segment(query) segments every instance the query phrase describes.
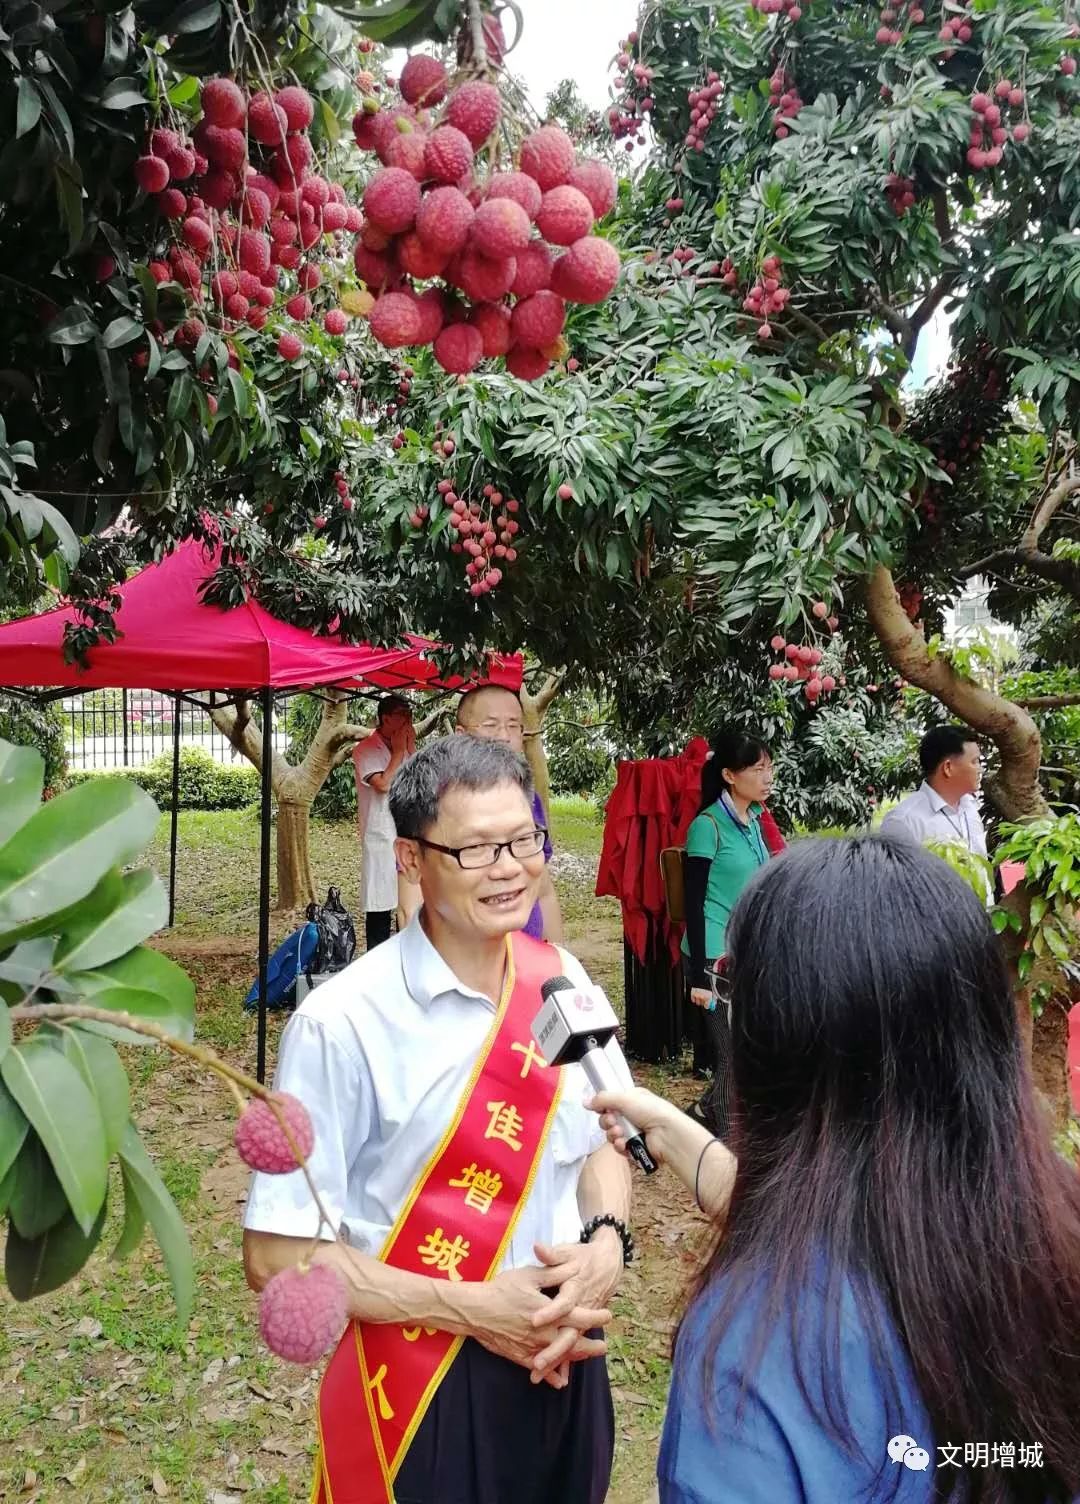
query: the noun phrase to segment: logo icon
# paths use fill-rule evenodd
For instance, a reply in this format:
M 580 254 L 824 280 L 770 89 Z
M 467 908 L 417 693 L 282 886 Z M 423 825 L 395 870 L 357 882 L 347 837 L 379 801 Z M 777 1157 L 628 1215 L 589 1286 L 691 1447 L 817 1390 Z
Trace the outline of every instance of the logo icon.
M 928 1468 L 930 1460 L 928 1452 L 920 1446 L 914 1438 L 901 1434 L 890 1439 L 887 1449 L 889 1458 L 894 1462 L 901 1462 L 912 1471 L 923 1471 Z

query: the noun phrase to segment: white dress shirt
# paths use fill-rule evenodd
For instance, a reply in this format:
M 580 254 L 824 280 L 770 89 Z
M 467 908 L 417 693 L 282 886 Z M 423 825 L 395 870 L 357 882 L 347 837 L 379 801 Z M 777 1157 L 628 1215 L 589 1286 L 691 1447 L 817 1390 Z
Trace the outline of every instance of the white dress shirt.
M 920 787 L 884 816 L 881 826 L 882 833 L 906 833 L 921 844 L 930 841 L 963 845 L 969 852 L 988 860 L 986 836 L 977 801 L 972 795 L 964 795 L 955 808 L 925 781 Z M 987 901 L 994 901 L 991 891 Z
M 369 781 L 371 775 L 385 771 L 391 760 L 392 752 L 377 730 L 356 746 L 353 752 L 357 799 L 358 825 L 362 846 L 359 903 L 363 912 L 384 912 L 395 909 L 398 901 L 397 868 L 393 845 L 396 833 L 389 805 L 389 795 L 372 788 Z
M 350 1245 L 376 1257 L 415 1182 L 443 1137 L 490 1028 L 495 1009 L 492 1001 L 462 984 L 425 934 L 417 914 L 404 931 L 373 949 L 309 994 L 283 1032 L 274 1086 L 303 1100 L 315 1126 L 315 1147 L 308 1166 L 329 1215 Z M 582 1227 L 576 1188 L 585 1159 L 606 1141 L 597 1117 L 582 1104 L 592 1094 L 580 1065 L 563 1067 L 563 1091 L 531 1191 L 522 1209 L 501 1269 L 536 1265 L 533 1243 L 575 1243 Z M 243 1224 L 250 1229 L 297 1237 L 313 1236 L 318 1218 L 302 1173 L 253 1175 Z M 591 985 L 578 960 L 559 949 L 559 965 L 575 985 Z M 614 1040 L 607 1046 L 621 1078 L 629 1085 L 632 1077 Z

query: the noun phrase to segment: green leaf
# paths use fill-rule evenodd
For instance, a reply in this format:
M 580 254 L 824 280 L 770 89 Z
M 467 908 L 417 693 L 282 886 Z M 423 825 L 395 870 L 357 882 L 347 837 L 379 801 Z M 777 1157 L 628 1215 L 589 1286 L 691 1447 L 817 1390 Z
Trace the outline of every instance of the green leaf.
M 88 1234 L 106 1195 L 108 1162 L 105 1150 L 105 1131 L 98 1105 L 76 1068 L 43 1038 L 33 1036 L 6 1054 L 0 1064 L 0 1076 L 44 1145 L 75 1218 Z
M 166 419 L 171 423 L 178 422 L 187 412 L 190 406 L 193 393 L 193 384 L 190 374 L 185 370 L 171 386 L 166 409 Z
M 145 1226 L 146 1219 L 135 1188 L 135 1184 L 125 1165 L 121 1162 L 121 1173 L 125 1196 L 125 1211 L 123 1228 L 111 1256 L 115 1260 L 122 1260 L 129 1256 L 140 1243 Z
M 70 568 L 78 562 L 81 552 L 81 545 L 70 524 L 60 511 L 51 503 L 37 497 L 37 503 L 41 512 L 44 524 L 54 537 L 58 551 L 65 564 Z
M 170 31 L 179 34 L 197 33 L 217 24 L 221 17 L 221 6 L 218 0 L 186 0 L 183 4 L 170 14 L 169 23 Z
M 0 1008 L 0 1059 L 10 1049 L 13 1041 L 13 1032 L 9 1008 L 3 1004 Z
M 98 1008 L 129 1013 L 138 1018 L 153 1022 L 180 1038 L 191 1040 L 194 1032 L 194 984 L 177 964 L 156 950 L 141 946 L 94 971 L 65 973 L 61 979 L 63 990 Z M 95 1021 L 84 1026 L 125 1042 L 145 1044 L 148 1039 L 118 1025 L 99 1024 Z
M 159 814 L 152 799 L 134 784 L 120 780 L 105 779 L 74 788 L 41 807 L 0 849 L 0 944 L 6 930 L 65 908 L 85 896 L 109 868 L 129 862 L 145 848 L 155 831 Z
M 5 1176 L 18 1157 L 29 1128 L 26 1117 L 0 1080 L 0 1178 Z M 0 1004 L 4 1014 L 8 1014 L 7 1005 Z M 6 1024 L 10 1035 L 10 1016 Z
M 143 333 L 143 325 L 139 320 L 126 315 L 114 319 L 107 327 L 103 336 L 103 343 L 106 349 L 112 349 L 120 347 L 140 337 Z
M 168 900 L 161 882 L 151 870 L 143 868 L 121 875 L 115 872 L 108 872 L 81 907 L 85 912 L 66 927 L 57 948 L 53 964 L 59 973 L 94 969 L 125 954 L 165 925 L 168 915 Z
M 0 846 L 36 812 L 40 804 L 44 781 L 44 760 L 36 749 L 0 741 Z
M 36 1134 L 30 1132 L 13 1168 L 14 1180 L 9 1203 L 10 1220 L 25 1238 L 35 1238 L 70 1212 L 66 1197 L 45 1150 Z
M 58 1289 L 74 1277 L 84 1266 L 100 1240 L 106 1216 L 106 1206 L 104 1202 L 90 1230 L 84 1231 L 70 1212 L 37 1237 L 25 1238 L 13 1227 L 9 1229 L 5 1255 L 5 1276 L 12 1295 L 17 1301 L 26 1301 Z
M 133 1193 L 153 1231 L 164 1257 L 181 1321 L 185 1324 L 189 1318 L 194 1296 L 194 1265 L 189 1242 L 183 1222 L 168 1192 L 139 1137 L 134 1125 L 129 1123 L 119 1150 L 120 1158 Z
M 42 109 L 42 99 L 31 78 L 25 75 L 19 77 L 17 92 L 16 139 L 20 138 L 32 130 L 39 120 Z
M 148 102 L 140 91 L 137 80 L 132 78 L 116 78 L 109 83 L 101 94 L 100 103 L 105 109 L 125 109 L 141 107 L 148 107 Z
M 104 1127 L 107 1158 L 111 1160 L 121 1141 L 130 1113 L 130 1092 L 127 1074 L 113 1045 L 102 1037 L 76 1026 L 62 1027 L 49 1035 L 50 1039 L 77 1069 L 96 1100 Z
M 76 305 L 72 305 L 57 316 L 46 332 L 46 339 L 52 343 L 67 346 L 73 346 L 86 343 L 93 339 L 97 329 L 86 310 Z
M 250 412 L 249 390 L 240 372 L 229 366 L 227 373 L 235 410 L 237 416 L 242 418 L 248 416 Z
M 26 993 L 36 990 L 48 975 L 51 969 L 56 943 L 54 936 L 41 936 L 22 941 L 14 946 L 0 961 L 0 979 L 12 983 Z

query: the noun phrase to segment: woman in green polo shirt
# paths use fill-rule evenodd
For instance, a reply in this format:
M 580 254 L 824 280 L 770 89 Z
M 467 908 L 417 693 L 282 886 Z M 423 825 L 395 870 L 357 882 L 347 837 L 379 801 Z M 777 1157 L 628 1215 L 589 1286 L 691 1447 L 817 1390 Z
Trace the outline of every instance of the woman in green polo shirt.
M 768 861 L 770 853 L 760 826 L 762 807 L 772 789 L 773 771 L 771 756 L 762 740 L 727 727 L 712 740 L 710 756 L 703 769 L 701 809 L 689 827 L 686 845 L 685 878 L 686 931 L 682 944 L 692 1003 L 707 1009 L 707 1026 L 714 1053 L 714 1078 L 707 1092 L 688 1110 L 721 1138 L 728 1135 L 730 1102 L 730 1020 L 724 1003 L 715 1006 L 706 968 L 724 959 L 726 926 L 738 898 L 754 873 Z

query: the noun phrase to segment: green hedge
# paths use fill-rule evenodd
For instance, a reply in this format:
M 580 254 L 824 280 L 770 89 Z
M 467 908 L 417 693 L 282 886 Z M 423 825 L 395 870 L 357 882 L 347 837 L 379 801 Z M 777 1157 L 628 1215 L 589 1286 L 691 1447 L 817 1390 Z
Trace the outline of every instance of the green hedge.
M 64 723 L 59 707 L 55 702 L 42 705 L 35 701 L 27 701 L 13 695 L 0 694 L 0 739 L 19 745 L 34 747 L 42 754 L 45 764 L 45 791 L 51 794 L 63 787 L 66 762 Z
M 244 808 L 260 800 L 260 779 L 257 770 L 247 763 L 219 764 L 203 748 L 182 748 L 180 756 L 179 809 L 207 811 Z M 143 767 L 87 770 L 70 773 L 68 786 L 108 776 L 128 778 L 150 794 L 163 812 L 171 807 L 172 752 L 161 755 Z

